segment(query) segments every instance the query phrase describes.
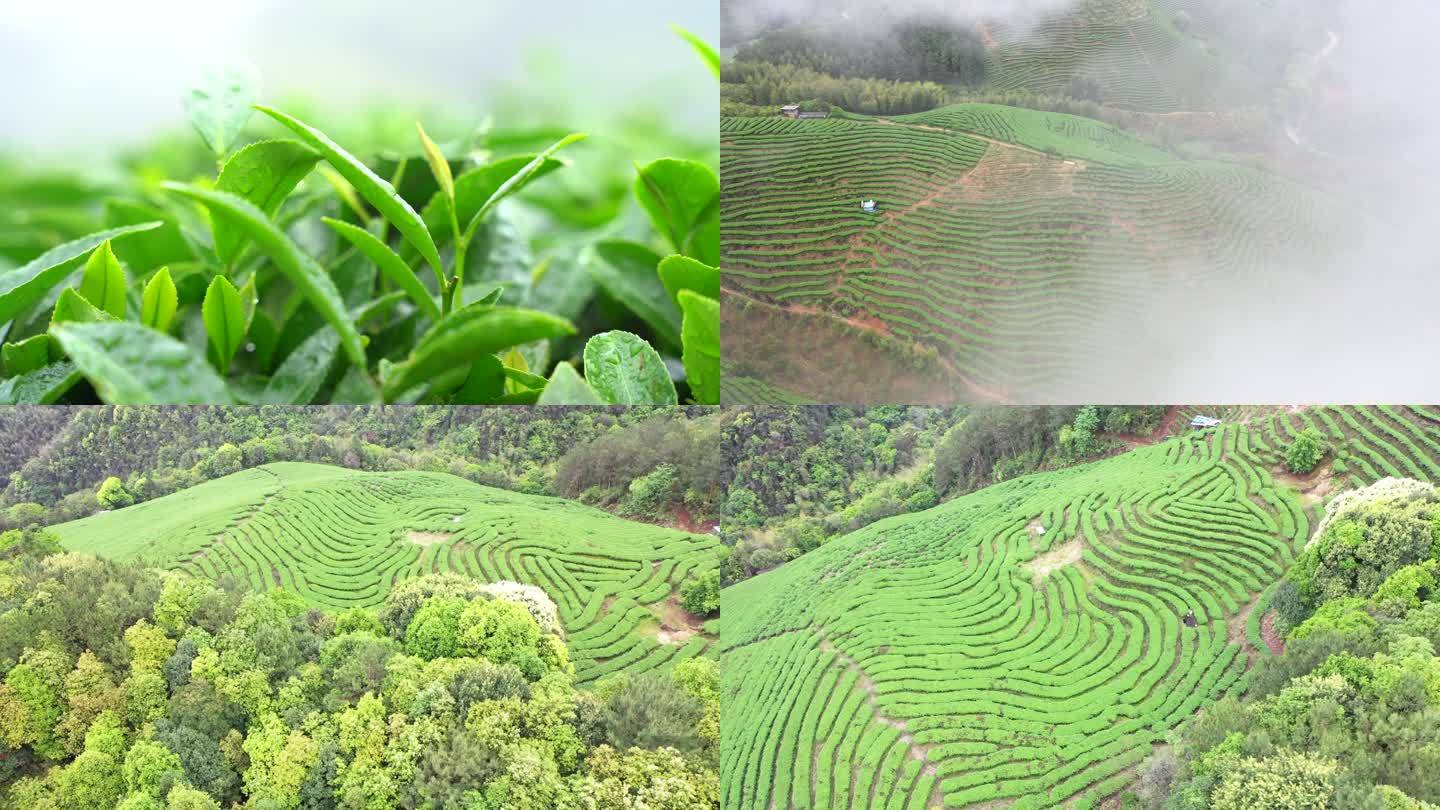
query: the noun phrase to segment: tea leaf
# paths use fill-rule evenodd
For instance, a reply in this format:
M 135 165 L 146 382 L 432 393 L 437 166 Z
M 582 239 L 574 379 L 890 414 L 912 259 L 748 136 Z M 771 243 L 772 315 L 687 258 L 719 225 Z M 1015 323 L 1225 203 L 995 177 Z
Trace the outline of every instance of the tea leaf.
M 673 405 L 678 403 L 677 394 L 664 363 L 653 347 L 637 335 L 617 330 L 595 335 L 587 341 L 583 354 L 586 381 L 606 403 L 623 405 Z
M 682 290 L 692 290 L 701 295 L 718 301 L 720 294 L 720 272 L 718 267 L 713 267 L 686 256 L 672 255 L 660 260 L 658 267 L 658 274 L 665 288 L 678 305 L 678 293 Z
M 328 163 L 343 177 L 413 245 L 438 273 L 443 273 L 443 267 L 434 242 L 422 219 L 406 201 L 400 197 L 392 186 L 318 130 L 277 110 L 257 105 L 257 109 L 273 118 L 296 133 L 308 145 L 322 154 Z
M 314 260 L 302 251 L 254 205 L 232 194 L 202 189 L 171 182 L 162 183 L 163 188 L 199 201 L 209 207 L 215 215 L 231 217 L 235 222 L 294 284 L 341 337 L 341 344 L 354 365 L 363 367 L 367 364 L 363 341 L 345 309 L 342 299 L 332 280 Z
M 227 160 L 216 183 L 216 189 L 231 193 L 252 203 L 268 217 L 273 217 L 286 198 L 311 171 L 320 159 L 319 153 L 294 140 L 269 140 L 250 144 L 239 150 Z M 220 218 L 213 223 L 215 250 L 222 263 L 229 264 L 236 259 L 246 240 L 244 233 L 236 228 L 228 219 Z
M 432 321 L 438 323 L 442 317 L 440 307 L 408 265 L 385 243 L 368 231 L 354 225 L 330 218 L 321 218 L 324 223 L 349 242 L 374 263 L 380 271 L 409 296 Z
M 251 106 L 259 94 L 259 75 L 252 66 L 238 64 L 210 68 L 205 71 L 196 85 L 189 90 L 184 99 L 184 106 L 191 123 L 217 157 L 224 155 L 232 143 L 239 138 L 252 112 Z
M 496 402 L 505 392 L 505 378 L 500 360 L 492 355 L 484 355 L 473 363 L 469 373 L 463 384 L 450 398 L 451 404 L 487 404 Z
M 46 405 L 53 404 L 81 379 L 81 373 L 73 362 L 57 362 L 23 374 L 0 381 L 0 405 Z
M 455 207 L 458 221 L 468 223 L 499 187 L 535 160 L 535 155 L 520 154 L 508 157 L 463 173 L 455 182 Z M 421 214 L 439 245 L 453 238 L 449 226 L 449 199 L 437 192 Z M 561 160 L 551 158 L 546 160 L 521 183 L 510 190 L 511 195 L 565 165 Z
M 718 301 L 687 289 L 679 291 L 679 300 L 683 315 L 683 350 L 682 357 L 691 391 L 698 404 L 719 404 L 720 394 L 721 354 L 720 307 Z
M 222 377 L 228 374 L 231 361 L 244 340 L 245 332 L 245 316 L 239 293 L 230 281 L 222 276 L 216 276 L 210 284 L 202 305 L 202 316 L 210 342 L 212 353 Z
M 713 170 L 698 161 L 663 158 L 637 169 L 638 173 L 633 189 L 635 197 L 649 215 L 656 229 L 668 239 L 676 252 L 692 256 L 707 264 L 718 266 L 719 178 Z
M 244 320 L 244 329 L 247 334 L 258 306 L 258 292 L 256 284 L 256 274 L 252 274 L 247 281 L 239 290 L 239 297 L 242 305 Z
M 569 145 L 585 139 L 587 135 L 580 133 L 573 133 L 561 139 L 537 155 L 512 175 L 506 179 L 494 190 L 469 221 L 465 228 L 463 239 L 468 243 L 487 214 L 501 201 L 522 188 L 538 175 L 552 155 Z
M 642 318 L 664 342 L 677 347 L 681 344 L 681 318 L 679 310 L 657 274 L 660 256 L 643 245 L 630 242 L 608 240 L 595 244 L 595 252 L 600 260 L 589 263 L 588 269 L 592 277 L 611 295 Z
M 171 277 L 168 267 L 161 267 L 147 284 L 143 292 L 140 323 L 162 333 L 167 333 L 178 305 L 178 297 L 176 287 Z
M 233 398 L 222 380 L 204 358 L 183 343 L 137 324 L 121 322 L 65 323 L 52 326 L 51 333 L 106 403 L 114 404 L 233 404 Z
M 262 395 L 264 403 L 273 404 L 303 405 L 312 402 L 333 367 L 339 347 L 339 338 L 333 329 L 322 328 L 308 338 L 286 358 L 270 379 Z
M 55 247 L 20 268 L 0 274 L 0 323 L 10 322 L 19 313 L 42 299 L 49 290 L 66 278 L 74 267 L 73 262 L 108 240 L 161 227 L 162 222 L 152 222 L 102 231 Z
M 108 312 L 93 305 L 73 289 L 65 289 L 60 294 L 53 309 L 50 321 L 51 325 L 70 322 L 91 323 L 114 321 L 118 320 Z
M 102 309 L 117 318 L 123 318 L 125 313 L 126 277 L 107 240 L 94 250 L 87 262 L 79 289 L 81 296 L 98 308 Z
M 426 159 L 441 191 L 446 197 L 453 201 L 455 197 L 455 184 L 448 160 L 443 154 L 439 148 L 427 135 L 421 123 L 417 121 L 416 126 Z
M 598 394 L 585 381 L 569 362 L 563 361 L 557 364 L 539 397 L 538 404 L 545 405 L 600 405 L 604 403 Z
M 721 60 L 717 51 L 707 42 L 679 25 L 671 24 L 671 28 L 674 32 L 687 41 L 712 71 L 716 78 L 720 78 L 721 72 Z
M 575 328 L 567 321 L 542 312 L 514 308 L 473 305 L 452 314 L 433 329 L 418 345 L 407 360 L 394 366 L 382 381 L 386 399 L 390 400 L 450 369 L 475 362 L 480 355 L 493 355 L 506 348 L 533 341 L 567 336 L 575 333 Z
M 51 338 L 46 334 L 33 336 L 17 343 L 7 343 L 0 347 L 0 364 L 6 377 L 15 377 L 38 370 L 48 364 Z

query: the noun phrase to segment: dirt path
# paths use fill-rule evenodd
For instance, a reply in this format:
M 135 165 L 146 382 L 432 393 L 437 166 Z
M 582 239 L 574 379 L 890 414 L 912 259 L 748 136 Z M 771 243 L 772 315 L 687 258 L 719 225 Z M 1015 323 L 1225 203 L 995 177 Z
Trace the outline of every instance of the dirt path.
M 1135 449 L 1154 445 L 1170 437 L 1174 425 L 1180 415 L 1180 407 L 1172 405 L 1167 407 L 1163 418 L 1155 430 L 1147 436 L 1141 436 L 1101 433 L 1102 437 L 1121 442 L 1126 445 L 1127 449 Z

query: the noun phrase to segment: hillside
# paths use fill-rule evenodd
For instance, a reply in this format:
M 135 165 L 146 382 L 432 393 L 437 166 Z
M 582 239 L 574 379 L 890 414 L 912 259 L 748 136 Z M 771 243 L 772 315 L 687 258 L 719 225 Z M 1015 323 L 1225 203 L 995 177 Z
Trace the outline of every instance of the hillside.
M 727 401 L 782 401 L 788 397 L 845 402 L 966 402 L 1155 401 L 1148 377 L 1173 373 L 1177 362 L 1204 363 L 1194 377 L 1225 375 L 1229 353 L 1215 346 L 1240 312 L 1253 319 L 1286 305 L 1297 289 L 1324 290 L 1347 236 L 1387 231 L 1337 197 L 1265 171 L 1160 149 L 1110 125 L 1075 116 L 984 104 L 959 104 L 889 119 L 847 115 L 831 119 L 727 118 L 721 122 L 725 346 Z M 874 199 L 879 211 L 865 213 L 859 201 Z
M 1430 406 L 1261 411 L 1251 422 L 1181 435 L 1095 463 L 1021 478 L 968 494 L 930 510 L 880 521 L 722 592 L 727 621 L 721 647 L 726 658 L 722 699 L 728 707 L 722 745 L 722 806 L 733 810 L 774 807 L 1092 807 L 1135 783 L 1140 762 L 1165 743 L 1167 733 L 1223 695 L 1241 692 L 1260 661 L 1275 654 L 1273 586 L 1303 552 L 1333 495 L 1391 476 L 1440 481 L 1440 412 Z M 1285 450 L 1309 427 L 1333 447 L 1313 472 L 1300 478 L 1284 470 Z
M 232 574 L 259 591 L 280 586 L 318 607 L 338 608 L 377 606 L 393 585 L 421 574 L 454 571 L 489 581 L 512 580 L 540 586 L 557 604 L 581 684 L 615 671 L 643 672 L 710 651 L 716 625 L 704 626 L 679 608 L 677 588 L 687 577 L 716 565 L 719 546 L 715 539 L 628 521 L 571 501 L 516 493 L 474 484 L 451 474 L 425 472 L 360 472 L 318 464 L 278 463 L 247 470 L 148 502 L 52 527 L 67 549 L 119 559 L 139 559 L 209 578 Z

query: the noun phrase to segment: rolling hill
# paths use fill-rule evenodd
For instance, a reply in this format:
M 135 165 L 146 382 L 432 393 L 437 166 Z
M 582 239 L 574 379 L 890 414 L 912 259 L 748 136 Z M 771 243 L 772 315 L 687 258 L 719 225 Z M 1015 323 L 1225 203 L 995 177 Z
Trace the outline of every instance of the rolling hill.
M 963 496 L 924 512 L 888 519 L 828 543 L 792 562 L 724 590 L 723 687 L 722 806 L 728 810 L 771 808 L 1093 807 L 1132 784 L 1136 767 L 1182 721 L 1220 696 L 1241 691 L 1257 658 L 1272 655 L 1268 590 L 1294 561 L 1323 515 L 1327 496 L 1390 476 L 1440 481 L 1440 412 L 1428 406 L 1277 409 L 1244 423 L 1180 435 L 1096 463 L 1024 477 Z M 1313 473 L 1300 478 L 1283 471 L 1284 449 L 1311 426 L 1335 448 Z
M 703 626 L 678 607 L 678 586 L 688 577 L 718 563 L 719 544 L 714 538 L 628 521 L 578 503 L 481 486 L 448 474 L 428 472 L 363 472 L 309 463 L 277 463 L 250 469 L 141 504 L 52 527 L 67 549 L 120 559 L 134 559 L 212 579 L 229 573 L 259 590 L 280 586 L 323 608 L 377 605 L 397 582 L 428 573 L 457 572 L 488 581 L 512 580 L 539 586 L 556 602 L 581 684 L 614 672 L 643 672 L 712 651 L 716 621 Z
M 1088 118 L 987 104 L 957 104 L 922 113 L 884 118 L 849 115 L 827 119 L 727 118 L 721 122 L 725 348 L 728 402 L 775 401 L 790 397 L 844 402 L 1077 401 L 1099 385 L 1098 399 L 1124 398 L 1111 378 L 1097 384 L 1097 369 L 1134 346 L 1151 343 L 1191 315 L 1186 334 L 1205 341 L 1207 315 L 1222 321 L 1232 298 L 1250 311 L 1282 306 L 1297 285 L 1320 282 L 1347 234 L 1379 226 L 1329 193 L 1237 163 L 1184 157 L 1139 140 L 1123 130 Z M 874 199 L 879 211 L 863 212 L 859 201 Z M 1181 362 L 1181 357 L 1150 358 L 1161 365 Z

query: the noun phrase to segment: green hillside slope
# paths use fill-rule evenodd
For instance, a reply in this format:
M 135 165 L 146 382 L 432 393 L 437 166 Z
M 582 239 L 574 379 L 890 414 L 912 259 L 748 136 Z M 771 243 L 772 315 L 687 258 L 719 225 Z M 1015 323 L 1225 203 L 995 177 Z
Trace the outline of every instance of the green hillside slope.
M 484 487 L 447 474 L 424 472 L 367 473 L 316 464 L 282 463 L 251 469 L 149 502 L 53 527 L 67 548 L 122 559 L 141 559 L 204 577 L 237 576 L 258 590 L 281 586 L 319 607 L 375 606 L 396 583 L 422 574 L 453 571 L 489 581 L 510 580 L 541 586 L 557 604 L 582 684 L 614 671 L 647 671 L 708 651 L 714 638 L 678 607 L 677 591 L 684 578 L 718 564 L 719 544 L 715 539 L 621 519 L 575 502 Z
M 1391 475 L 1440 481 L 1440 412 L 1424 407 L 1361 407 L 1277 412 L 1254 422 L 1180 436 L 1103 461 L 999 484 L 923 512 L 877 523 L 722 592 L 725 654 L 722 806 L 729 810 L 800 807 L 1091 807 L 1133 782 L 1136 767 L 1185 717 L 1246 683 L 1252 660 L 1270 654 L 1261 632 L 1269 588 L 1293 562 L 1323 513 L 1326 496 Z M 1284 450 L 1305 427 L 1315 427 L 1337 449 L 1304 479 L 1282 472 Z
M 1107 322 L 1158 318 L 1158 309 L 1197 297 L 1215 301 L 1242 292 L 1253 305 L 1284 295 L 1279 277 L 1290 267 L 1322 279 L 1337 247 L 1367 219 L 1338 200 L 1287 179 L 1232 163 L 1181 158 L 1091 119 L 994 105 L 961 104 L 892 119 L 849 117 L 841 119 L 725 118 L 721 123 L 727 359 L 733 373 L 820 401 L 1066 401 L 1092 380 L 1097 359 L 1109 351 Z M 890 396 L 876 396 L 866 382 L 882 372 L 851 362 L 860 354 L 881 354 L 880 366 L 916 367 L 924 379 L 943 379 L 949 391 L 917 397 L 899 383 L 886 383 Z M 784 332 L 784 342 L 806 348 L 779 352 L 766 336 Z M 860 201 L 876 200 L 876 213 L 863 212 Z

